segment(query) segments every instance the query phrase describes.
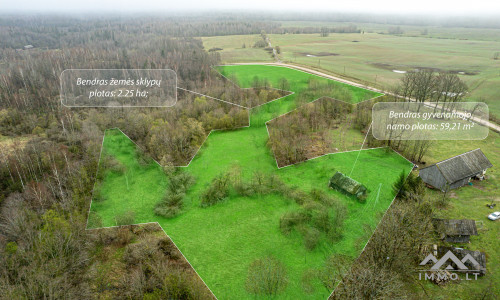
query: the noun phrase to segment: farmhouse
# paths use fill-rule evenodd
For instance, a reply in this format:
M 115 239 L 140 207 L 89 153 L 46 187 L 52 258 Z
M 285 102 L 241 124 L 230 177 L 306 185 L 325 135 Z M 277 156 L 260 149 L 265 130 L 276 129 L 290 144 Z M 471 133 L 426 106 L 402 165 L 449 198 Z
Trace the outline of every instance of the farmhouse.
M 339 172 L 336 172 L 329 182 L 330 187 L 355 196 L 361 201 L 365 201 L 367 196 L 367 189 L 365 186 L 351 178 Z
M 436 231 L 440 234 L 440 238 L 445 240 L 446 242 L 459 243 L 470 243 L 470 235 L 478 235 L 476 224 L 474 220 L 464 219 L 460 220 L 446 219 L 433 219 L 433 224 Z
M 466 185 L 472 178 L 476 177 L 482 179 L 487 169 L 492 167 L 491 162 L 487 159 L 482 151 L 479 148 L 474 150 L 470 151 L 448 159 L 427 167 L 420 169 L 419 175 L 424 182 L 444 192 L 453 189 Z

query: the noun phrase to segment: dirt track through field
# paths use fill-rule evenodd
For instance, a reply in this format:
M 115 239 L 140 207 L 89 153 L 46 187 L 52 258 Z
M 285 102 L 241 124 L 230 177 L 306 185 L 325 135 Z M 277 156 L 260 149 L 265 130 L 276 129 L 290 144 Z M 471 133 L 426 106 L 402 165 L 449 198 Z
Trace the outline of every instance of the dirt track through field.
M 322 77 L 330 79 L 351 85 L 362 88 L 385 94 L 393 95 L 393 93 L 362 84 L 339 77 L 325 73 L 312 69 L 306 67 L 283 63 L 268 63 L 264 62 L 262 63 L 233 63 L 236 65 L 250 65 L 257 64 L 268 65 L 272 65 L 286 67 L 302 71 Z M 482 125 L 487 127 L 496 132 L 500 132 L 500 126 L 490 121 L 479 119 L 472 117 L 471 119 L 475 122 Z

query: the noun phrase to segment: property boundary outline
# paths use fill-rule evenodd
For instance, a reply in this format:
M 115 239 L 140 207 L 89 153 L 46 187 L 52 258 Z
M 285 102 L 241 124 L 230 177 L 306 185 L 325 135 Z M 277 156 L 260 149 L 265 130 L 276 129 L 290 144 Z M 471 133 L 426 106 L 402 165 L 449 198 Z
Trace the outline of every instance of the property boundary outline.
M 97 172 L 98 172 L 102 154 L 105 135 L 108 130 L 118 130 L 124 135 L 137 147 L 142 150 L 142 148 L 118 127 L 115 127 L 104 130 L 98 165 L 96 173 L 96 179 L 92 193 L 87 222 L 85 230 L 98 230 L 110 228 L 117 228 L 129 226 L 134 226 L 148 224 L 157 224 L 178 250 L 196 274 L 209 290 L 215 299 L 218 299 L 202 278 L 184 255 L 180 249 L 170 237 L 158 222 L 150 222 L 111 226 L 87 229 L 90 216 L 91 208 L 95 186 L 97 182 Z M 295 94 L 293 91 L 286 91 L 291 93 L 290 94 L 277 98 L 265 103 L 250 108 L 234 103 L 182 88 L 176 87 L 178 89 L 199 95 L 228 104 L 234 105 L 247 110 L 248 116 L 248 125 L 238 127 L 222 129 L 212 129 L 188 163 L 187 165 L 181 166 L 172 166 L 177 168 L 188 167 L 197 155 L 213 131 L 219 131 L 239 129 L 250 127 L 250 110 L 254 108 L 258 107 Z M 267 123 L 280 117 L 290 113 L 306 105 L 317 101 L 323 98 L 327 98 L 353 105 L 355 105 L 386 95 L 382 92 L 381 95 L 355 103 L 350 103 L 342 100 L 338 100 L 327 96 L 323 96 L 297 107 L 292 110 L 265 122 L 268 137 L 270 137 Z M 340 152 L 328 153 L 302 161 L 297 163 L 279 167 L 275 155 L 273 154 L 278 170 L 287 167 L 299 164 L 318 158 L 330 155 L 359 151 L 378 149 L 388 147 L 376 147 L 364 149 L 344 151 Z M 353 265 L 360 258 L 366 247 L 380 224 L 384 219 L 388 211 L 391 207 L 398 194 L 397 192 L 373 231 L 357 258 L 353 261 Z M 284 67 L 329 80 L 336 81 L 332 79 L 285 66 L 273 66 L 278 67 Z M 405 180 L 412 171 L 415 164 L 396 151 L 391 149 L 406 160 L 412 164 L 412 167 L 406 176 Z M 327 299 L 331 297 L 340 283 L 340 281 L 336 283 L 335 287 Z M 337 81 L 337 82 L 366 90 L 373 91 L 368 89 Z M 222 76 L 234 84 L 239 87 L 239 85 L 235 83 L 216 70 Z M 152 160 L 162 168 L 161 164 L 151 157 Z M 368 129 L 365 139 L 369 133 Z M 265 64 L 254 64 L 257 65 L 267 65 Z M 109 107 L 112 108 L 121 108 L 119 107 Z M 133 108 L 141 108 L 137 106 Z M 241 89 L 249 89 L 247 88 L 240 88 Z

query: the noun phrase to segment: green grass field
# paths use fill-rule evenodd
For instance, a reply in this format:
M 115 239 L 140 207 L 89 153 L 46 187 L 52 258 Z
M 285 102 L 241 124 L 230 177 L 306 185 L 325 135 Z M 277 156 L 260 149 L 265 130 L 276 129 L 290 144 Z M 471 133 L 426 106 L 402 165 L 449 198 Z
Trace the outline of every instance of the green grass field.
M 441 29 L 430 29 L 427 36 L 417 35 L 417 28 L 407 28 L 407 35 L 399 36 L 375 33 L 386 30 L 389 25 L 383 28 L 374 27 L 364 33 L 340 34 L 331 34 L 327 37 L 321 37 L 317 34 L 268 34 L 273 45 L 281 48 L 282 61 L 305 66 L 342 76 L 355 81 L 380 88 L 387 89 L 396 84 L 403 75 L 392 70 L 407 71 L 417 68 L 434 68 L 439 70 L 456 72 L 470 86 L 469 100 L 486 102 L 489 106 L 491 115 L 500 118 L 500 102 L 497 97 L 500 80 L 500 60 L 493 60 L 494 53 L 500 51 L 500 41 L 498 37 L 498 30 L 460 29 L 451 30 Z M 265 50 L 253 48 L 241 48 L 241 40 L 257 40 L 260 36 L 231 36 L 203 37 L 205 48 L 217 47 L 224 48 L 220 52 L 223 63 L 250 62 L 273 62 L 272 58 Z M 328 53 L 337 55 L 320 56 Z M 252 51 L 253 55 L 248 55 L 248 51 Z
M 289 81 L 293 94 L 251 110 L 251 127 L 226 131 L 213 131 L 188 167 L 182 169 L 196 177 L 196 183 L 187 191 L 182 214 L 172 219 L 168 219 L 154 215 L 154 206 L 163 196 L 168 182 L 160 167 L 152 160 L 139 162 L 136 145 L 117 129 L 105 131 L 102 155 L 109 155 L 117 159 L 124 167 L 121 173 L 108 170 L 100 170 L 103 179 L 96 185 L 104 199 L 99 201 L 92 201 L 88 228 L 116 226 L 116 217 L 132 212 L 133 223 L 158 222 L 178 247 L 209 287 L 219 299 L 261 299 L 248 293 L 245 289 L 245 284 L 248 268 L 252 261 L 270 255 L 276 257 L 286 266 L 289 282 L 286 289 L 277 299 L 324 299 L 331 293 L 317 281 L 313 282 L 314 289 L 313 293 L 306 293 L 302 286 L 301 278 L 306 271 L 322 267 L 329 256 L 338 253 L 354 258 L 358 256 L 368 239 L 364 230 L 365 224 L 374 228 L 394 198 L 392 186 L 402 171 L 410 172 L 412 164 L 394 152 L 383 149 L 374 149 L 333 154 L 320 157 L 300 164 L 278 169 L 273 155 L 266 145 L 268 138 L 265 122 L 294 108 L 296 98 L 305 89 L 309 74 L 285 68 L 252 65 L 219 67 L 220 72 L 227 76 L 234 74 L 242 87 L 246 87 L 255 75 L 268 78 L 273 85 L 284 75 Z M 304 247 L 302 236 L 294 231 L 289 235 L 283 235 L 278 227 L 281 214 L 298 208 L 298 204 L 279 195 L 245 197 L 237 196 L 233 191 L 226 201 L 207 208 L 200 208 L 200 195 L 216 175 L 232 169 L 240 169 L 243 179 L 249 179 L 255 171 L 278 175 L 283 182 L 304 191 L 309 191 L 314 188 L 322 190 L 345 203 L 348 213 L 342 238 L 333 244 L 323 237 L 315 250 L 309 251 Z M 366 203 L 362 204 L 355 200 L 327 187 L 329 179 L 336 170 L 343 172 L 362 183 L 371 191 Z M 369 91 L 347 86 L 351 93 L 350 100 L 354 103 L 379 95 Z

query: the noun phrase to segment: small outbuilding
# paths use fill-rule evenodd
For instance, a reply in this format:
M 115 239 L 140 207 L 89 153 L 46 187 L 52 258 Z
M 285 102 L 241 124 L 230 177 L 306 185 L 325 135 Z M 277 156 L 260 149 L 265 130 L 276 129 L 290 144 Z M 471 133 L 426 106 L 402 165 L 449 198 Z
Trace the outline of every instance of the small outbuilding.
M 436 231 L 440 234 L 440 238 L 447 242 L 458 243 L 470 243 L 470 235 L 478 235 L 476 224 L 474 220 L 466 219 L 457 220 L 451 219 L 433 219 L 433 224 Z
M 486 256 L 484 252 L 477 251 L 473 251 L 465 249 L 439 246 L 438 249 L 438 253 L 439 257 L 444 256 L 449 250 L 458 258 L 464 263 L 468 270 L 464 272 L 469 273 L 479 273 L 479 275 L 486 275 Z M 455 270 L 458 267 L 452 262 L 452 266 Z
M 427 167 L 420 169 L 419 175 L 423 181 L 429 185 L 438 189 L 444 192 L 466 185 L 473 178 L 483 179 L 487 169 L 492 167 L 491 162 L 486 157 L 480 148 L 470 151 L 448 159 Z
M 365 201 L 367 197 L 367 188 L 363 185 L 355 180 L 345 175 L 340 172 L 336 172 L 330 180 L 329 182 L 329 186 L 334 189 L 347 193 L 351 195 L 355 195 L 361 202 Z

